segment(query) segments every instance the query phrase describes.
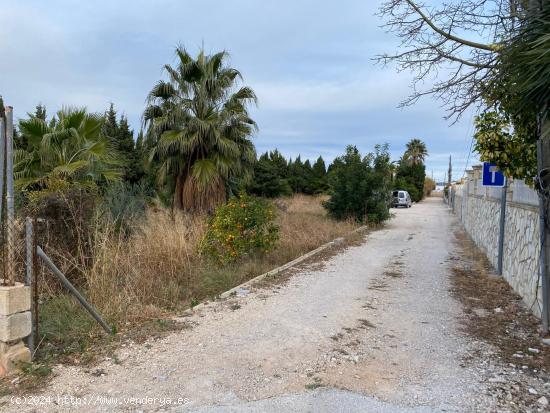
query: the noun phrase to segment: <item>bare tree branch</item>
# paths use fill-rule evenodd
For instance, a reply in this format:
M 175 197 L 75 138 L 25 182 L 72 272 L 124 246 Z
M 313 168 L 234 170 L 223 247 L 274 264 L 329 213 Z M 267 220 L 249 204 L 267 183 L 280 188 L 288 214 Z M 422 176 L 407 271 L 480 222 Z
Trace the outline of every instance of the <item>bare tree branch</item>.
M 496 68 L 499 52 L 515 34 L 526 10 L 528 0 L 451 0 L 436 7 L 427 7 L 414 0 L 386 0 L 379 12 L 386 20 L 385 28 L 389 31 L 395 33 L 401 42 L 397 53 L 378 56 L 376 60 L 384 65 L 393 63 L 397 65 L 398 70 L 407 70 L 413 73 L 413 94 L 402 102 L 401 106 L 411 105 L 424 96 L 431 95 L 442 102 L 448 111 L 447 118 L 458 119 L 464 111 L 473 105 L 479 104 L 485 92 L 484 85 Z
M 484 44 L 463 39 L 459 37 L 452 35 L 450 31 L 446 32 L 434 24 L 421 10 L 412 0 L 406 0 L 407 2 L 416 12 L 422 19 L 427 24 L 437 33 L 452 41 L 471 47 L 490 51 L 494 51 L 498 50 L 498 45 L 492 44 Z

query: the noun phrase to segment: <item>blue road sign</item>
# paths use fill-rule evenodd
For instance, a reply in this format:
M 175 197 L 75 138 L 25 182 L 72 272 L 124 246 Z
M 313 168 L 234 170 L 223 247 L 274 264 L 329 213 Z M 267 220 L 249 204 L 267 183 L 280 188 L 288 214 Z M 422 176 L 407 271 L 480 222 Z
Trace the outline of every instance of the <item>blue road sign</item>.
M 505 178 L 504 174 L 500 171 L 496 165 L 492 163 L 484 162 L 483 166 L 482 185 L 487 186 L 503 187 L 505 183 Z

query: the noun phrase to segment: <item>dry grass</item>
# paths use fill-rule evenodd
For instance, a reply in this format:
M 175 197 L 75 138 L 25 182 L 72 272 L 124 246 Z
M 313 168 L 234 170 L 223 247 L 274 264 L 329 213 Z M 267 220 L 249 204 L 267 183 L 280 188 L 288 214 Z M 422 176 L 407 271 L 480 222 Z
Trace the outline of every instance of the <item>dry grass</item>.
M 108 225 L 97 234 L 94 249 L 94 264 L 86 274 L 87 287 L 90 298 L 105 313 L 115 320 L 133 321 L 157 317 L 163 312 L 173 310 L 190 298 L 191 293 L 196 287 L 198 270 L 202 265 L 196 246 L 204 231 L 204 218 L 178 214 L 172 217 L 168 210 L 152 210 L 147 213 L 144 221 L 135 227 L 132 235 L 127 239 L 117 236 Z
M 38 357 L 18 384 L 0 380 L 0 393 L 20 392 L 43 383 L 47 374 L 37 374 L 51 371 L 49 366 L 53 361 L 79 364 L 93 362 L 97 356 L 109 355 L 118 344 L 128 339 L 142 341 L 146 336 L 167 334 L 177 328 L 186 328 L 180 323 L 170 323 L 168 318 L 203 300 L 214 298 L 222 292 L 285 263 L 329 241 L 346 235 L 359 226 L 354 222 L 337 222 L 328 217 L 322 205 L 323 197 L 297 195 L 291 198 L 274 200 L 280 232 L 280 239 L 276 248 L 269 253 L 247 257 L 237 263 L 223 267 L 216 267 L 198 254 L 198 244 L 205 231 L 205 217 L 179 214 L 173 216 L 168 209 L 150 209 L 142 221 L 135 225 L 129 236 L 125 237 L 114 230 L 114 225 L 105 222 L 97 228 L 91 250 L 82 261 L 92 263 L 88 266 L 72 264 L 78 260 L 64 253 L 67 262 L 71 261 L 69 268 L 76 268 L 78 277 L 73 279 L 89 300 L 119 333 L 114 337 L 108 337 L 79 305 L 61 289 L 53 287 L 58 283 L 45 271 L 41 276 L 43 301 L 40 306 L 40 335 Z M 58 262 L 63 260 L 63 249 L 49 244 L 46 249 Z
M 274 200 L 277 212 L 277 223 L 280 227 L 280 237 L 277 247 L 272 251 L 266 254 L 246 258 L 236 264 L 221 268 L 207 267 L 201 275 L 201 290 L 196 292 L 197 297 L 215 297 L 220 293 L 284 264 L 336 238 L 343 237 L 360 225 L 353 221 L 335 221 L 328 217 L 321 203 L 327 198 L 323 196 L 316 196 L 296 195 L 290 198 L 281 198 Z M 314 260 L 320 261 L 339 249 L 334 248 L 308 260 L 309 265 Z
M 457 257 L 452 258 L 453 284 L 452 290 L 463 305 L 466 316 L 464 320 L 464 330 L 470 335 L 493 345 L 497 352 L 498 356 L 503 362 L 517 364 L 519 359 L 522 364 L 534 369 L 550 369 L 550 351 L 546 346 L 541 346 L 540 337 L 538 329 L 540 322 L 525 306 L 522 302 L 521 297 L 517 295 L 503 278 L 493 275 L 491 266 L 483 253 L 478 249 L 470 238 L 461 230 L 456 233 L 456 241 L 461 253 L 461 258 Z M 529 348 L 537 348 L 541 352 L 533 354 L 528 351 Z M 524 358 L 518 359 L 516 356 L 518 352 L 524 354 Z M 484 311 L 484 315 L 480 316 L 475 311 Z
M 143 221 L 136 226 L 128 239 L 116 234 L 112 225 L 105 225 L 97 232 L 93 249 L 93 265 L 84 272 L 86 293 L 94 305 L 111 321 L 123 329 L 137 322 L 162 317 L 179 311 L 205 299 L 214 298 L 222 292 L 273 268 L 283 264 L 329 241 L 347 234 L 359 225 L 354 222 L 337 222 L 328 217 L 322 205 L 323 197 L 297 195 L 291 198 L 278 199 L 274 201 L 277 212 L 277 222 L 280 227 L 280 239 L 277 247 L 270 253 L 247 257 L 236 264 L 220 267 L 213 266 L 207 259 L 199 256 L 197 245 L 205 230 L 205 217 L 179 214 L 172 216 L 169 210 L 158 209 L 149 211 Z
M 296 195 L 287 199 L 278 199 L 275 203 L 278 210 L 278 223 L 281 229 L 279 246 L 274 252 L 277 262 L 282 263 L 287 262 L 329 241 L 347 234 L 359 226 L 355 221 L 346 221 L 338 222 L 328 218 L 322 204 L 327 197 L 321 196 L 314 197 L 302 195 Z

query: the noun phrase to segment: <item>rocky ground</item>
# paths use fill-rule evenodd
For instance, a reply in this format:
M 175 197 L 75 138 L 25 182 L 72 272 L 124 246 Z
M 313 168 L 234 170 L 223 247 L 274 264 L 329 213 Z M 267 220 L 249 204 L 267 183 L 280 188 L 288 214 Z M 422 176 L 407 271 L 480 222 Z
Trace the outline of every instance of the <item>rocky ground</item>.
M 498 411 L 524 412 L 547 411 L 550 398 L 550 340 L 541 338 L 540 331 L 540 322 L 502 278 L 495 275 L 493 270 L 484 256 L 460 229 L 455 229 L 455 235 L 458 254 L 450 256 L 452 276 L 452 293 L 462 303 L 464 314 L 461 320 L 461 328 L 476 345 L 476 351 L 463 359 L 466 365 L 478 369 L 486 382 L 490 384 L 487 392 L 497 400 Z
M 490 276 L 490 270 L 460 230 L 455 219 L 437 197 L 396 212 L 396 216 L 383 228 L 367 235 L 362 243 L 350 246 L 321 263 L 317 262 L 272 282 L 263 282 L 252 289 L 242 289 L 228 299 L 210 304 L 190 315 L 178 318 L 187 328 L 162 339 L 152 339 L 143 344 L 127 343 L 112 357 L 93 367 L 58 366 L 49 386 L 40 394 L 3 398 L 5 411 L 61 411 L 66 410 L 99 411 L 298 412 L 430 412 L 543 411 L 550 400 L 550 382 L 547 376 L 548 350 L 536 333 L 537 323 L 503 282 Z

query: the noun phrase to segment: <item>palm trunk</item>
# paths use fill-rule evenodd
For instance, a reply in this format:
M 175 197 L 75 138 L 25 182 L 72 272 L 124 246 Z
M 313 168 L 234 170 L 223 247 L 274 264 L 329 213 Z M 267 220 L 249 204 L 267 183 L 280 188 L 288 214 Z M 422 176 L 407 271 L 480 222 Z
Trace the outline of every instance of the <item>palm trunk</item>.
M 182 175 L 178 175 L 176 179 L 175 189 L 174 193 L 173 202 L 173 209 L 184 210 L 183 197 L 184 185 L 185 179 Z
M 182 201 L 184 210 L 189 212 L 208 213 L 212 212 L 219 206 L 226 202 L 226 194 L 224 182 L 218 175 L 214 177 L 206 188 L 202 188 L 191 176 L 187 176 L 183 185 L 183 197 Z

